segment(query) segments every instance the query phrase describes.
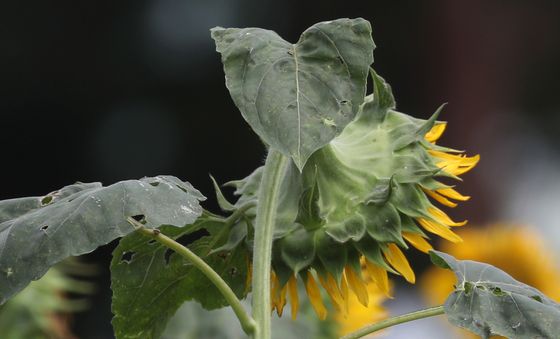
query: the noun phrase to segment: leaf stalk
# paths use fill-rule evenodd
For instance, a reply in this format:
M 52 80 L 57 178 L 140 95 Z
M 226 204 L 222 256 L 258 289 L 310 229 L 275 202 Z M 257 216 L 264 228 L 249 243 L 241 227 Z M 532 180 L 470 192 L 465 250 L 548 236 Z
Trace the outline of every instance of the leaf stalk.
M 390 318 L 364 327 L 358 330 L 340 338 L 341 339 L 357 339 L 369 334 L 389 327 L 408 322 L 429 317 L 440 315 L 444 313 L 444 306 L 437 306 L 421 310 Z

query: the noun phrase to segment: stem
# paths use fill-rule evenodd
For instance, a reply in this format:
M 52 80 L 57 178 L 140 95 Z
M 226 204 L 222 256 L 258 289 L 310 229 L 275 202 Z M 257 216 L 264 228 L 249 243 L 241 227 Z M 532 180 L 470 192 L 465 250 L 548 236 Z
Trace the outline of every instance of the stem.
M 270 278 L 272 250 L 273 234 L 277 212 L 280 187 L 282 182 L 284 169 L 289 163 L 288 159 L 277 151 L 271 148 L 266 159 L 262 180 L 259 188 L 255 229 L 253 256 L 252 305 L 252 310 L 253 316 L 257 324 L 255 338 L 260 339 L 271 339 L 271 319 Z
M 358 330 L 340 338 L 341 339 L 356 339 L 385 328 L 404 323 L 424 318 L 440 315 L 444 313 L 444 306 L 436 306 L 438 307 L 433 307 L 390 318 L 371 325 L 366 326 Z
M 129 217 L 127 220 L 135 227 L 137 231 L 147 236 L 151 237 L 165 246 L 173 250 L 189 261 L 205 275 L 218 289 L 232 308 L 238 318 L 245 333 L 249 335 L 255 332 L 256 325 L 255 320 L 250 317 L 237 297 L 226 282 L 222 279 L 220 275 L 216 272 L 201 258 L 184 246 L 163 234 L 158 229 L 149 229 L 134 219 Z

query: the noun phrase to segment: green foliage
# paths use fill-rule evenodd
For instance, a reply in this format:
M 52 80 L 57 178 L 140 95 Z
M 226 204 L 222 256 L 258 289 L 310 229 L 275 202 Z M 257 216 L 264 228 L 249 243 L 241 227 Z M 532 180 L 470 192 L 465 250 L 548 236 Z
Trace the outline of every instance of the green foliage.
M 372 53 L 374 46 L 371 36 L 371 25 L 364 19 L 340 19 L 313 25 L 303 33 L 296 44 L 289 43 L 272 31 L 256 28 L 213 28 L 212 33 L 217 51 L 221 53 L 226 77 L 226 84 L 235 103 L 251 127 L 267 144 L 292 158 L 300 171 L 311 154 L 325 145 L 342 131 L 347 124 L 353 119 L 364 99 L 368 69 L 373 61 Z
M 117 339 L 143 338 L 141 339 L 158 338 L 161 334 L 170 318 L 185 301 L 196 300 L 206 309 L 219 308 L 228 305 L 220 293 L 200 271 L 175 253 L 158 242 L 138 233 L 134 233 L 122 239 L 119 245 L 113 253 L 111 268 L 113 299 L 112 309 L 114 314 L 113 323 Z M 229 285 L 239 298 L 244 297 L 247 292 L 246 279 L 249 260 L 247 251 L 242 247 L 238 247 L 230 252 L 222 252 L 210 255 L 211 250 L 223 244 L 224 236 L 227 232 L 223 222 L 209 220 L 205 217 L 201 217 L 193 224 L 183 228 L 162 227 L 161 232 L 178 241 L 186 243 L 190 250 L 204 259 Z
M 105 187 L 98 183 L 76 183 L 44 196 L 0 201 L 0 305 L 42 275 L 53 265 L 67 257 L 87 253 L 115 239 L 125 236 L 115 250 L 111 264 L 115 334 L 118 339 L 159 338 L 173 315 L 185 301 L 196 301 L 206 309 L 217 309 L 231 303 L 246 333 L 258 333 L 268 339 L 268 287 L 269 261 L 282 285 L 300 271 L 312 268 L 320 275 L 331 274 L 340 282 L 346 266 L 359 273 L 361 255 L 384 270 L 395 273 L 382 253 L 396 244 L 406 249 L 402 231 L 426 237 L 414 221 L 435 220 L 433 206 L 423 191 L 451 187 L 436 181 L 439 176 L 456 177 L 437 164 L 433 151 L 458 152 L 428 142 L 425 135 L 434 125 L 443 105 L 427 120 L 417 119 L 398 111 L 390 86 L 372 68 L 374 46 L 369 21 L 359 18 L 320 22 L 303 32 L 298 42 L 291 44 L 272 31 L 256 28 L 213 28 L 211 33 L 222 59 L 228 89 L 241 114 L 276 157 L 263 180 L 263 168 L 258 168 L 245 179 L 228 183 L 239 197 L 235 204 L 229 203 L 212 177 L 219 208 L 233 215 L 225 219 L 203 210 L 199 203 L 206 198 L 187 182 L 168 176 L 124 181 Z M 560 306 L 532 287 L 518 282 L 494 266 L 470 261 L 458 261 L 446 254 L 432 251 L 434 264 L 454 270 L 459 282 L 444 306 L 450 323 L 470 330 L 485 338 L 497 334 L 513 338 L 554 338 L 560 327 Z M 250 264 L 255 264 L 255 319 L 250 318 L 237 298 L 244 298 L 249 290 L 248 281 Z M 373 81 L 373 93 L 366 95 L 368 73 Z M 174 248 L 193 261 L 189 262 L 170 249 Z M 222 287 L 219 291 L 206 276 Z M 140 232 L 134 232 L 133 217 Z M 401 274 L 410 270 L 407 263 Z
M 124 181 L 105 187 L 98 183 L 79 183 L 68 186 L 42 197 L 33 197 L 0 201 L 0 303 L 4 302 L 27 285 L 32 280 L 38 279 L 53 265 L 65 258 L 90 252 L 100 246 L 134 231 L 133 227 L 126 221 L 127 217 L 141 216 L 146 227 L 154 228 L 164 224 L 168 225 L 181 226 L 194 222 L 203 211 L 198 202 L 205 198 L 187 182 L 183 182 L 174 177 L 161 176 L 152 178 Z
M 455 325 L 469 330 L 486 339 L 493 335 L 500 335 L 512 339 L 540 338 L 545 339 L 558 337 L 560 325 L 560 305 L 549 298 L 536 289 L 513 279 L 510 275 L 488 264 L 467 260 L 457 260 L 451 256 L 442 252 L 430 251 L 433 263 L 441 267 L 451 269 L 456 275 L 458 280 L 454 291 L 445 302 L 445 312 L 450 322 Z
M 26 339 L 73 338 L 69 326 L 65 319 L 70 313 L 81 311 L 89 307 L 87 299 L 68 298 L 66 293 L 74 293 L 86 295 L 92 293 L 94 289 L 93 283 L 74 279 L 67 276 L 63 272 L 69 269 L 58 265 L 49 270 L 41 279 L 32 282 L 20 293 L 0 307 L 0 331 L 2 338 L 17 339 Z M 81 263 L 77 262 L 70 266 L 78 269 L 70 270 L 73 275 L 80 275 Z

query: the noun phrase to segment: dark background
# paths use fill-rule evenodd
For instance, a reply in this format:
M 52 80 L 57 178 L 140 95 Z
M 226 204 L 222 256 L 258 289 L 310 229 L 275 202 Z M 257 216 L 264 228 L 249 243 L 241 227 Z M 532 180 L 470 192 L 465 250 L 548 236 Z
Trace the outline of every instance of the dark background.
M 120 180 L 167 173 L 187 180 L 209 197 L 206 207 L 217 212 L 208 172 L 222 182 L 246 176 L 264 160 L 264 148 L 242 118 L 225 88 L 222 66 L 208 31 L 214 26 L 239 27 L 255 26 L 274 30 L 289 41 L 296 42 L 300 33 L 315 22 L 344 17 L 365 17 L 373 26 L 375 69 L 392 85 L 400 110 L 425 119 L 443 102 L 449 103 L 441 119 L 449 121 L 448 130 L 441 143 L 482 156 L 481 164 L 460 183 L 460 191 L 474 198 L 451 213 L 457 220 L 467 217 L 474 225 L 507 215 L 507 203 L 511 190 L 527 173 L 515 172 L 537 153 L 544 167 L 558 157 L 560 66 L 560 1 L 475 0 L 471 1 L 258 1 L 242 0 L 62 1 L 13 1 L 0 4 L 0 140 L 2 179 L 0 199 L 44 194 L 76 181 L 100 181 L 107 185 Z M 111 338 L 108 262 L 113 243 L 89 255 L 87 260 L 99 262 L 104 271 L 99 276 L 100 287 L 91 311 L 76 318 L 76 331 L 81 338 Z M 529 203 L 536 192 L 524 192 Z

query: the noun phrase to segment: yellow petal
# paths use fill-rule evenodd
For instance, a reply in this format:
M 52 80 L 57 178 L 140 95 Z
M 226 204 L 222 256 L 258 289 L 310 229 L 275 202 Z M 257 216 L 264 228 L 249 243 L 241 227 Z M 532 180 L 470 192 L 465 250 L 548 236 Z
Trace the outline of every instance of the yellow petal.
M 356 273 L 352 267 L 346 266 L 344 270 L 350 289 L 354 292 L 358 299 L 361 304 L 365 307 L 367 307 L 369 303 L 369 299 L 367 290 L 367 286 L 360 276 Z
M 455 175 L 460 175 L 467 172 L 476 166 L 480 159 L 479 155 L 468 157 L 464 155 L 451 154 L 439 151 L 429 150 L 428 152 L 433 156 L 443 160 L 435 164 L 440 168 L 449 173 Z
M 270 289 L 271 297 L 271 306 L 272 310 L 278 309 L 279 295 L 279 282 L 274 271 L 271 271 L 270 277 L 271 283 L 271 291 Z
M 470 196 L 464 196 L 452 188 L 440 188 L 442 189 L 437 189 L 436 192 L 442 195 L 452 199 L 462 201 L 466 201 L 470 199 Z
M 245 283 L 245 291 L 247 292 L 249 291 L 251 287 L 252 277 L 252 265 L 247 256 L 247 275 Z
M 341 293 L 334 278 L 333 278 L 331 274 L 327 273 L 327 277 L 325 278 L 319 274 L 319 280 L 324 289 L 326 290 L 333 304 L 338 311 L 343 313 L 347 311 L 344 307 L 344 301 L 342 297 Z
M 344 309 L 346 314 L 348 313 L 349 305 L 349 297 L 348 284 L 344 275 L 342 275 L 340 287 L 341 294 L 342 298 L 344 301 Z
M 450 207 L 456 207 L 457 205 L 457 203 L 455 203 L 449 200 L 443 196 L 431 190 L 425 189 L 423 189 L 423 191 L 435 200 L 444 205 Z
M 367 271 L 370 276 L 375 283 L 382 292 L 387 296 L 391 298 L 389 284 L 388 275 L 386 270 L 374 264 L 367 260 L 366 259 L 365 263 Z
M 279 300 L 277 304 L 277 308 L 276 308 L 278 316 L 282 316 L 284 306 L 286 305 L 286 296 L 288 287 L 287 283 L 280 291 Z
M 430 220 L 423 218 L 417 218 L 417 220 L 423 228 L 430 232 L 438 235 L 445 239 L 455 243 L 462 242 L 462 239 L 456 234 L 452 231 L 446 226 Z
M 327 311 L 323 303 L 319 288 L 313 276 L 310 271 L 307 271 L 307 277 L 305 287 L 311 304 L 314 310 L 318 316 L 320 320 L 325 320 L 327 315 Z
M 427 253 L 434 248 L 431 245 L 425 238 L 418 234 L 409 232 L 402 232 L 402 236 L 417 249 L 425 253 Z
M 440 123 L 434 125 L 429 132 L 425 135 L 425 139 L 429 142 L 433 143 L 439 139 L 445 130 L 446 129 L 447 123 Z
M 429 206 L 428 211 L 433 218 L 438 222 L 445 225 L 450 226 L 464 226 L 468 221 L 466 220 L 462 222 L 454 222 L 447 214 L 440 210 L 434 207 L 430 207 Z
M 407 260 L 405 256 L 395 243 L 391 243 L 387 245 L 387 249 L 383 251 L 384 255 L 387 260 L 407 281 L 411 283 L 415 283 L 415 275 Z
M 297 284 L 295 276 L 291 276 L 287 283 L 289 296 L 290 298 L 291 311 L 292 319 L 296 320 L 299 307 L 299 300 L 298 295 Z

